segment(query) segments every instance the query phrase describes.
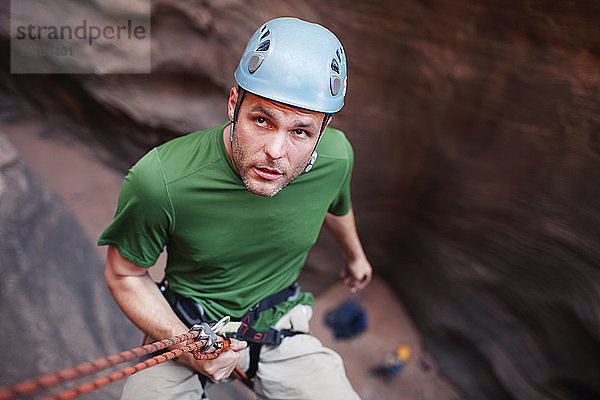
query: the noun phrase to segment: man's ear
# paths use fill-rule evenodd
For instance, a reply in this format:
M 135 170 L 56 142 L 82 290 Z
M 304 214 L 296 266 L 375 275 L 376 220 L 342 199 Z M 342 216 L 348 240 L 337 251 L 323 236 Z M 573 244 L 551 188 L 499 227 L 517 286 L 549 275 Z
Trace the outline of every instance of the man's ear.
M 238 88 L 233 86 L 230 90 L 228 102 L 227 107 L 227 113 L 230 120 L 233 121 L 235 112 L 235 108 L 238 96 Z

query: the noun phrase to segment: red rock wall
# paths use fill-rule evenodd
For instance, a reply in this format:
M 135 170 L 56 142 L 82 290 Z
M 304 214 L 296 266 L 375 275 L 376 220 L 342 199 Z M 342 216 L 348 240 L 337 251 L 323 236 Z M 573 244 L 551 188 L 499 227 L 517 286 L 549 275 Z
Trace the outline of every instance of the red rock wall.
M 384 248 L 386 273 L 390 278 L 447 375 L 464 391 L 466 398 L 593 398 L 600 395 L 600 331 L 598 323 L 600 270 L 599 187 L 600 77 L 600 7 L 580 1 L 558 6 L 532 2 L 497 3 L 433 2 L 422 8 L 418 23 L 405 23 L 409 10 L 397 24 L 406 27 L 400 35 L 402 53 L 390 97 L 390 110 L 397 120 L 374 137 L 396 145 L 370 146 L 371 158 L 378 147 L 383 152 L 380 167 L 390 164 L 399 176 L 406 159 L 410 165 L 420 159 L 421 165 L 408 186 L 403 179 L 367 180 L 371 186 L 391 184 L 375 196 L 379 202 L 395 198 L 395 203 L 376 208 L 382 222 L 386 215 L 397 223 L 372 224 L 372 229 L 388 227 Z M 408 201 L 394 197 L 408 192 Z M 406 225 L 404 210 L 411 219 Z

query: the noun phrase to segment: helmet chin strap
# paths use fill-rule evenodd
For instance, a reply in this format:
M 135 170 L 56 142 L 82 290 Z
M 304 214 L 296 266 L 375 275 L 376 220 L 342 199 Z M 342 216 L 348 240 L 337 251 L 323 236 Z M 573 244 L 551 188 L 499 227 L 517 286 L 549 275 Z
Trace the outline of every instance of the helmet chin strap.
M 233 120 L 230 126 L 230 141 L 233 142 L 235 125 L 236 124 L 243 99 L 245 97 L 246 91 L 245 89 L 238 85 L 237 87 L 238 89 L 238 95 L 234 111 Z
M 309 172 L 312 168 L 314 164 L 316 161 L 318 155 L 316 151 L 317 150 L 313 151 L 306 166 L 304 170 L 304 172 Z
M 304 170 L 304 172 L 309 172 L 312 168 L 314 164 L 316 161 L 318 155 L 316 149 L 316 148 L 322 137 L 324 131 L 328 123 L 332 116 L 332 114 L 326 113 L 325 114 L 321 127 L 318 140 L 314 147 L 310 157 L 306 166 Z

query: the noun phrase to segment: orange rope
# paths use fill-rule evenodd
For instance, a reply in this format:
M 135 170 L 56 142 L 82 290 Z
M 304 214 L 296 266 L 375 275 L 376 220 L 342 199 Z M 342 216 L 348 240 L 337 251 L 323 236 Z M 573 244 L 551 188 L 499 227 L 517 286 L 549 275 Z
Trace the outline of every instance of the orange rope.
M 36 379 L 24 381 L 7 388 L 0 389 L 0 400 L 10 400 L 15 399 L 19 396 L 30 396 L 42 390 L 54 387 L 64 382 L 84 377 L 119 364 L 165 348 L 169 346 L 192 340 L 198 335 L 199 331 L 192 331 L 187 333 L 129 350 L 92 362 L 84 363 L 72 368 L 68 368 L 55 373 L 42 376 Z M 44 400 L 57 399 L 70 399 L 98 388 L 147 368 L 177 357 L 185 352 L 193 352 L 196 359 L 214 359 L 222 352 L 229 348 L 229 341 L 217 341 L 219 347 L 213 352 L 207 354 L 201 350 L 206 344 L 206 340 L 200 340 L 165 353 L 91 381 L 84 383 L 73 389 L 66 390 L 54 396 L 44 398 Z
M 132 366 L 126 367 L 109 375 L 100 377 L 92 381 L 83 383 L 75 388 L 66 390 L 52 396 L 45 397 L 39 400 L 65 400 L 72 399 L 80 395 L 87 393 L 130 375 L 179 356 L 186 352 L 193 352 L 202 348 L 207 342 L 202 340 L 193 343 L 181 348 L 175 349 L 142 362 L 136 364 Z M 213 353 L 206 353 L 206 359 L 212 359 L 218 357 L 218 352 Z
M 250 389 L 252 390 L 253 388 L 253 383 L 251 379 L 245 374 L 239 366 L 236 366 L 232 374 L 233 376 L 239 380 Z

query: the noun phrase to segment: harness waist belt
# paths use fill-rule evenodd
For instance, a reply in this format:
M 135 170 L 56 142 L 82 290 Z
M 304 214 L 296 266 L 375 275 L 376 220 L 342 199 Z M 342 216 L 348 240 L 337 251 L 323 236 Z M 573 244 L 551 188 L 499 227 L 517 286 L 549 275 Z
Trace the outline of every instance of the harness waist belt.
M 299 293 L 298 284 L 295 282 L 290 286 L 263 299 L 249 309 L 242 318 L 238 330 L 231 336 L 251 342 L 278 345 L 284 337 L 296 334 L 292 330 L 270 328 L 266 330 L 256 330 L 250 326 L 258 320 L 261 312 L 272 308 L 285 301 L 294 300 L 298 297 Z M 189 327 L 204 322 L 208 322 L 204 310 L 201 305 L 189 298 L 180 295 L 169 288 L 165 280 L 158 285 L 161 291 L 179 318 Z
M 236 333 L 230 336 L 240 339 L 248 341 L 250 345 L 250 365 L 246 375 L 251 379 L 256 375 L 261 348 L 263 344 L 267 344 L 278 346 L 284 337 L 291 336 L 300 333 L 291 330 L 270 328 L 266 330 L 256 330 L 250 326 L 257 321 L 261 312 L 269 309 L 285 301 L 291 301 L 296 299 L 299 294 L 299 289 L 296 281 L 292 285 L 276 293 L 271 295 L 260 301 L 246 312 L 241 321 Z M 177 315 L 188 327 L 203 322 L 207 322 L 205 312 L 201 305 L 189 298 L 184 297 L 169 289 L 165 279 L 158 285 L 161 291 Z
M 295 281 L 292 285 L 260 301 L 247 312 L 242 318 L 242 323 L 235 336 L 240 339 L 252 342 L 270 344 L 278 346 L 284 336 L 291 336 L 296 333 L 290 330 L 281 330 L 273 328 L 266 330 L 256 330 L 250 326 L 258 319 L 261 312 L 269 309 L 287 300 L 293 300 L 297 298 L 299 293 L 298 285 Z

